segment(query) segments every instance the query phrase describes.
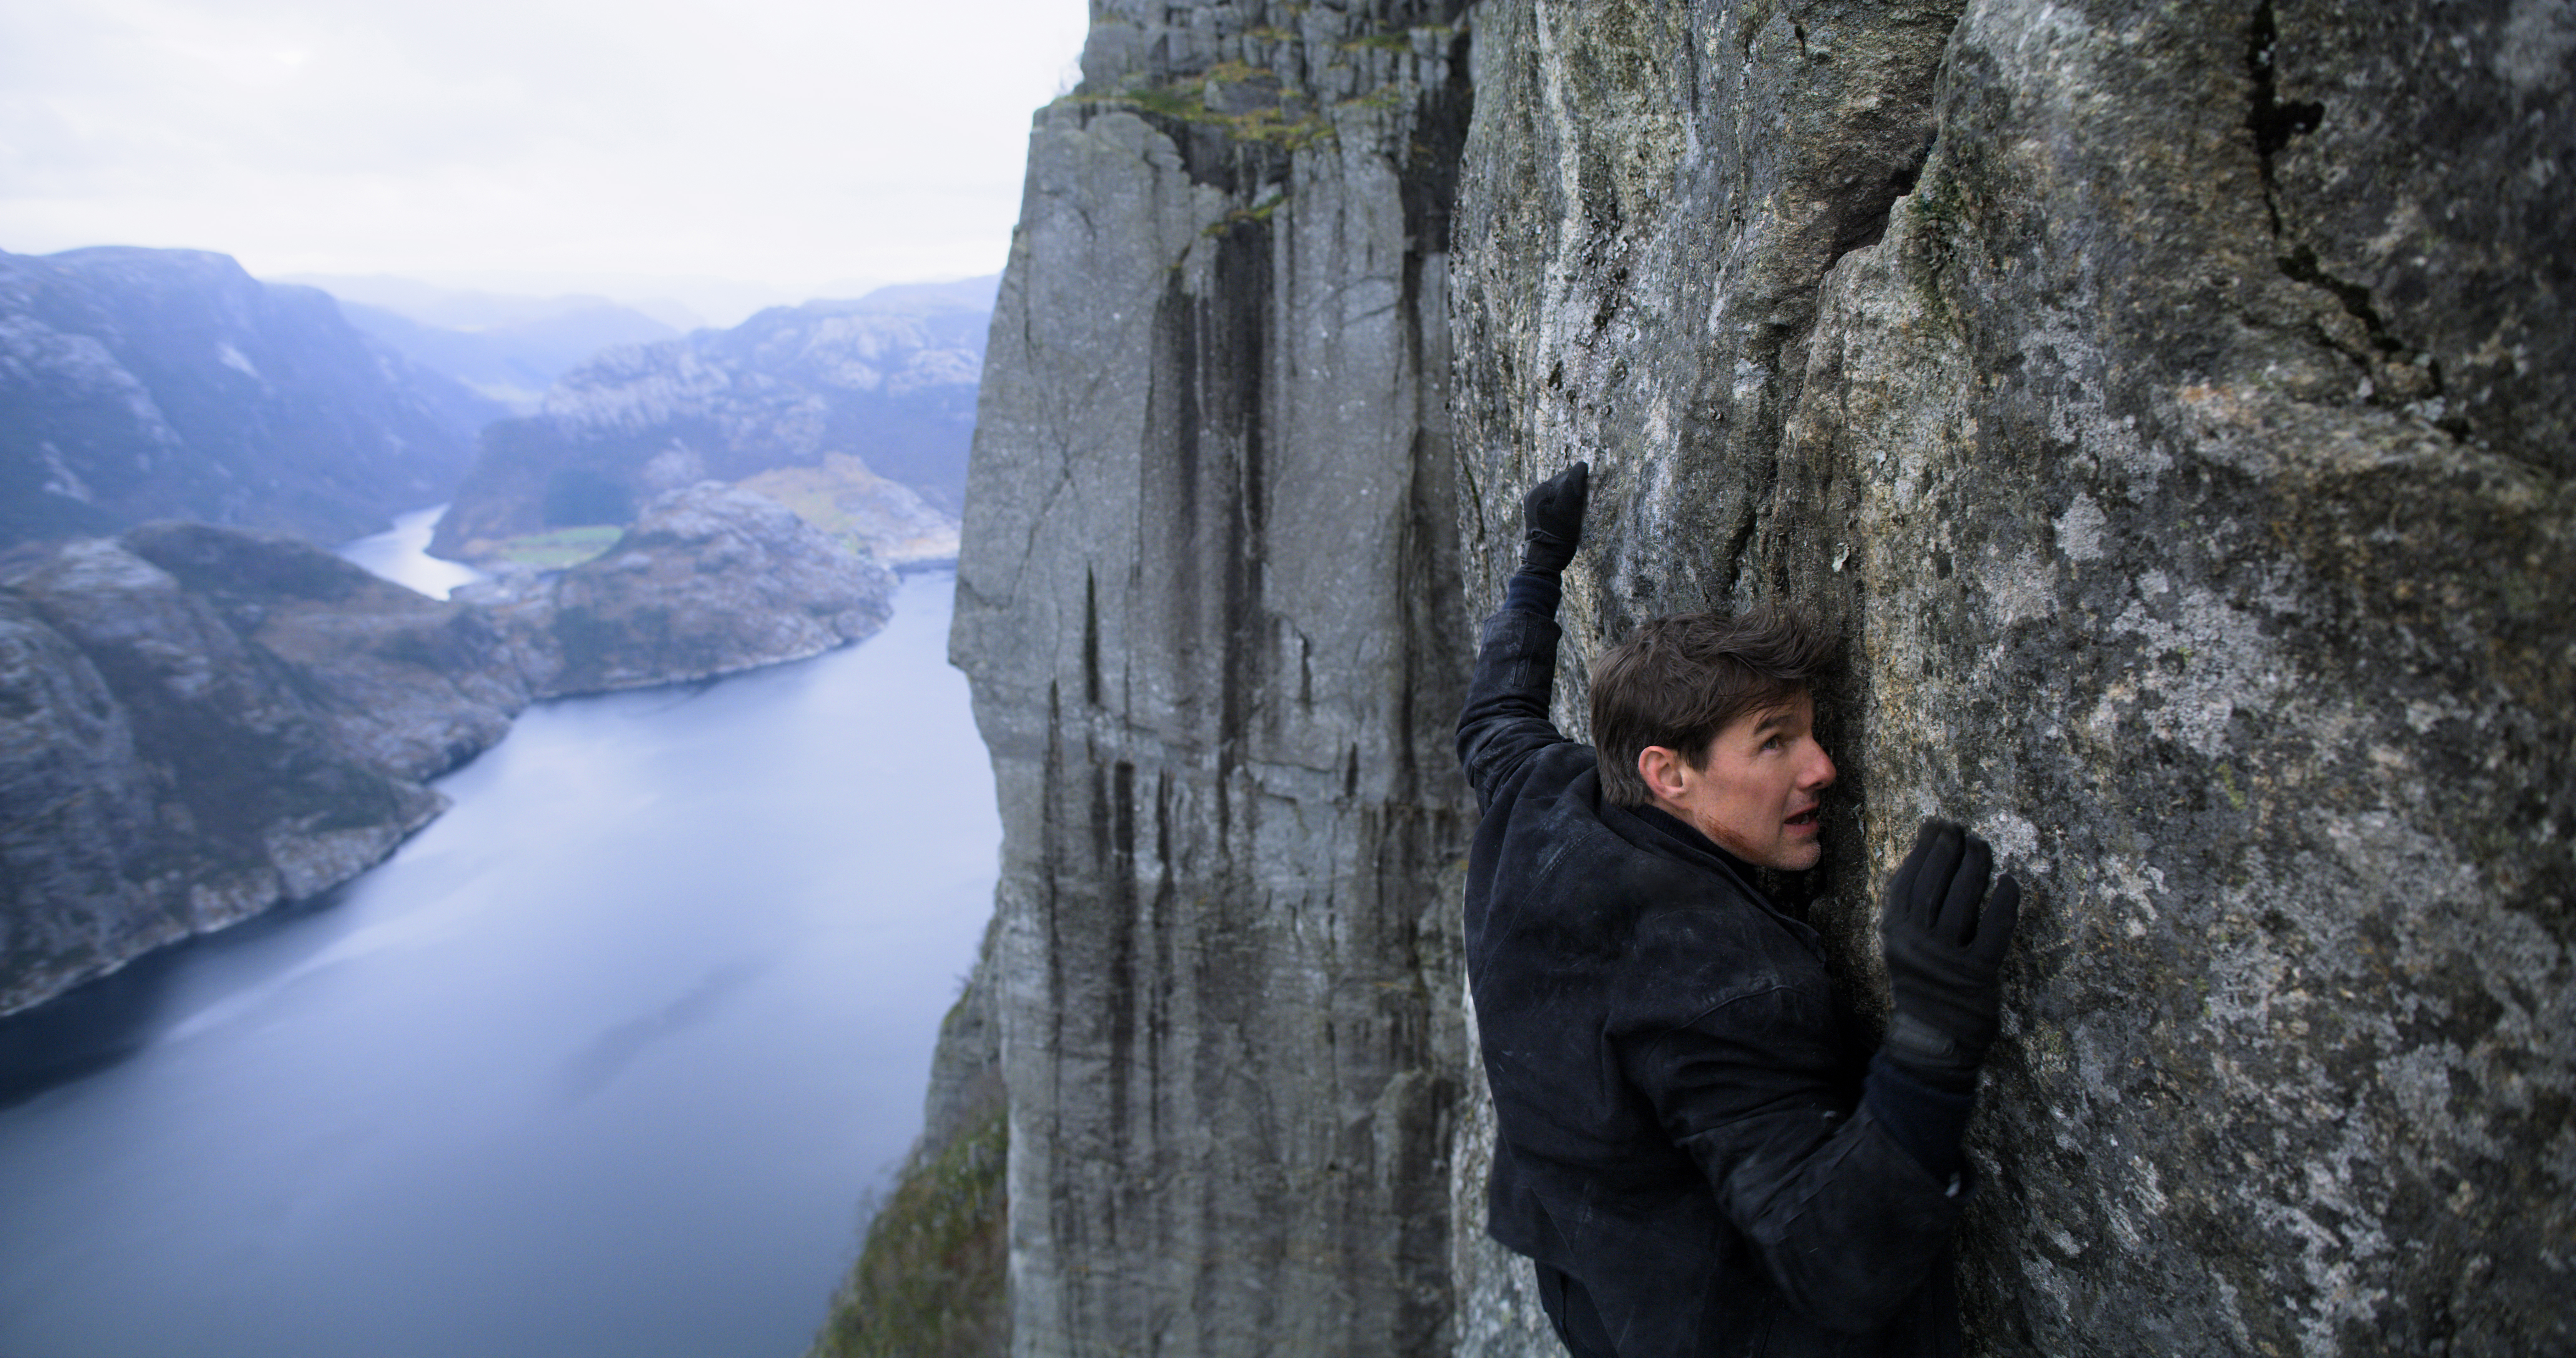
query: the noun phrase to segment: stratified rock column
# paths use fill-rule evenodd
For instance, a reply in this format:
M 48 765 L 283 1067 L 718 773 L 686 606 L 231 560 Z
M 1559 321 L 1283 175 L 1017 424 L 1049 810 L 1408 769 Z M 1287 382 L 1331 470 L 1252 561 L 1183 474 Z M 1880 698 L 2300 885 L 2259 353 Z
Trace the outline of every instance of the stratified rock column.
M 1986 1179 L 1965 1231 L 1963 1296 L 1984 1351 L 2053 1354 L 2525 1354 L 2576 1350 L 2576 967 L 2569 950 L 2576 872 L 2576 512 L 2568 431 L 2576 410 L 2576 113 L 2568 97 L 2576 24 L 2565 5 L 2232 3 L 1712 4 L 1499 0 L 1479 12 L 1479 105 L 1461 182 L 1457 327 L 1472 580 L 1483 598 L 1501 584 L 1514 488 L 1578 455 L 1595 459 L 1595 542 L 1570 583 L 1572 671 L 1638 616 L 1796 594 L 1845 625 L 1855 666 L 1825 716 L 1845 776 L 1814 911 L 1864 978 L 1874 967 L 1874 888 L 1927 812 L 1969 819 L 2031 890 L 1970 1153 Z
M 1005 830 L 994 975 L 1009 1098 L 1015 1351 L 1024 1354 L 1428 1354 L 1445 1348 L 1450 1320 L 1447 1137 L 1459 1091 L 1446 867 L 1462 854 L 1470 817 L 1448 745 L 1465 666 L 1445 402 L 1446 207 L 1468 107 L 1457 5 L 1377 3 L 1344 10 L 1250 3 L 1096 4 L 1082 90 L 1037 117 L 1022 220 L 994 321 L 970 481 L 952 656 L 969 675 L 997 772 Z

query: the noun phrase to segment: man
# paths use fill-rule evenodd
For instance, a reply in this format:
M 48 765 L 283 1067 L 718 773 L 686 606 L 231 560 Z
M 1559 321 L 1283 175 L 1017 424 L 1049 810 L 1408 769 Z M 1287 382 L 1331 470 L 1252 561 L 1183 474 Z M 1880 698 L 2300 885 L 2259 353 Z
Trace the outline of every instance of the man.
M 1896 1007 L 1887 1043 L 1866 1060 L 1843 1049 L 1818 935 L 1755 888 L 1755 867 L 1802 870 L 1819 861 L 1822 796 L 1836 772 L 1814 736 L 1811 687 L 1833 647 L 1785 610 L 1656 619 L 1603 657 L 1594 669 L 1592 720 L 1599 751 L 1568 741 L 1548 723 L 1561 573 L 1579 545 L 1589 469 L 1580 463 L 1527 495 L 1523 566 L 1485 632 L 1459 733 L 1461 758 L 1485 813 L 1471 852 L 1466 908 L 1469 973 L 1499 1127 L 1490 1187 L 1490 1233 L 1536 1262 L 1543 1304 L 1575 1358 L 1698 1358 L 1702 1355 L 1918 1355 L 1959 1351 L 1948 1247 L 1964 1191 L 1960 1148 L 1980 1060 L 1998 1030 L 1997 972 L 2017 917 L 2018 887 L 2006 876 L 1982 908 L 1992 861 L 1987 845 L 1952 824 L 1931 821 L 1889 886 L 1883 936 Z

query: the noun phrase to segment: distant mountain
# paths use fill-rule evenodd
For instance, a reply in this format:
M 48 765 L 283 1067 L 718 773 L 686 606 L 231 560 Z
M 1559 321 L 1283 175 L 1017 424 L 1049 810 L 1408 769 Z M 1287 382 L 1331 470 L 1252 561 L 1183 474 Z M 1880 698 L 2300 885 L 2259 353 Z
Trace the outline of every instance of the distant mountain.
M 664 325 L 668 336 L 707 326 L 707 318 L 682 303 L 665 298 L 641 300 L 622 296 L 617 301 L 596 291 L 495 291 L 441 285 L 393 275 L 346 275 L 305 273 L 279 276 L 274 281 L 317 287 L 342 301 L 393 313 L 422 325 L 448 330 L 479 332 L 501 330 L 609 307 L 644 315 Z
M 328 543 L 383 529 L 394 513 L 445 500 L 471 461 L 476 429 L 507 410 L 359 332 L 330 297 L 314 289 L 261 283 L 225 255 L 195 251 L 102 247 L 38 257 L 0 253 L 0 545 L 77 534 L 112 533 L 146 519 L 170 517 L 299 533 Z
M 961 283 L 904 285 L 879 290 L 858 301 L 819 301 L 764 311 L 734 329 L 606 353 L 557 382 L 537 415 L 491 425 L 431 547 L 453 559 L 489 559 L 514 540 L 570 526 L 628 524 L 642 504 L 660 493 L 706 480 L 737 482 L 781 468 L 823 468 L 836 453 L 916 492 L 932 509 L 953 516 L 962 504 L 967 454 L 996 280 L 988 278 Z
M 675 338 L 681 331 L 640 311 L 596 298 L 553 299 L 563 305 L 469 329 L 429 324 L 398 311 L 341 298 L 341 310 L 350 323 L 425 368 L 443 374 L 520 415 L 535 414 L 547 389 L 559 378 L 611 347 L 642 344 Z

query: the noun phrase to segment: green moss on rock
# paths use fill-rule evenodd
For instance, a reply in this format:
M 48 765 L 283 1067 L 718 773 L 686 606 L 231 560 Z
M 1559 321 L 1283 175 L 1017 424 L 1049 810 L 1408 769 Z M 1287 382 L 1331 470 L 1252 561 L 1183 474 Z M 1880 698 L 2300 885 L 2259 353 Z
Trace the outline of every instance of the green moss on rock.
M 969 1124 L 943 1148 L 916 1156 L 871 1224 L 860 1256 L 839 1293 L 808 1358 L 995 1358 L 1008 1353 L 1010 1331 L 1007 1292 L 1007 1111 L 998 1107 Z

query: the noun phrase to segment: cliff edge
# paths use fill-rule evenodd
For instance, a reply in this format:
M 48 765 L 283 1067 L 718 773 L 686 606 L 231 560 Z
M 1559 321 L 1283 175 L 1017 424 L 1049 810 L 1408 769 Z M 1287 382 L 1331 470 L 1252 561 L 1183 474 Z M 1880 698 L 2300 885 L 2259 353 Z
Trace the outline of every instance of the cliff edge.
M 1137 4 L 1097 5 L 1080 89 L 1036 117 L 1023 212 L 993 323 L 970 469 L 952 646 L 994 760 L 1005 828 L 992 971 L 1008 1103 L 1012 1336 L 1016 1353 L 1434 1352 L 1451 1317 L 1448 1139 L 1464 1088 L 1444 935 L 1455 929 L 1439 873 L 1463 852 L 1469 808 L 1446 747 L 1465 668 L 1446 401 L 1447 203 L 1467 114 L 1461 5 Z
M 1865 1020 L 1876 1008 L 1875 887 L 1925 813 L 1971 819 L 2031 891 L 1970 1152 L 1985 1180 L 1961 1243 L 1973 1344 L 1992 1353 L 2529 1353 L 2569 1348 L 2576 1053 L 2570 902 L 2576 895 L 2576 500 L 2568 491 L 2576 164 L 2564 5 L 1833 3 L 1124 4 L 1097 5 L 1081 90 L 1041 113 L 982 395 L 954 638 L 999 775 L 1006 836 L 991 980 L 1008 1114 L 1015 1353 L 1548 1352 L 1511 1264 L 1480 1245 L 1481 1107 L 1448 941 L 1466 807 L 1445 743 L 1475 615 L 1497 602 L 1525 485 L 1579 457 L 1594 462 L 1593 541 L 1570 578 L 1559 719 L 1579 735 L 1589 658 L 1644 616 L 1794 595 L 1844 627 L 1852 663 L 1823 706 L 1843 775 L 1822 872 L 1774 883 L 1834 939 Z

